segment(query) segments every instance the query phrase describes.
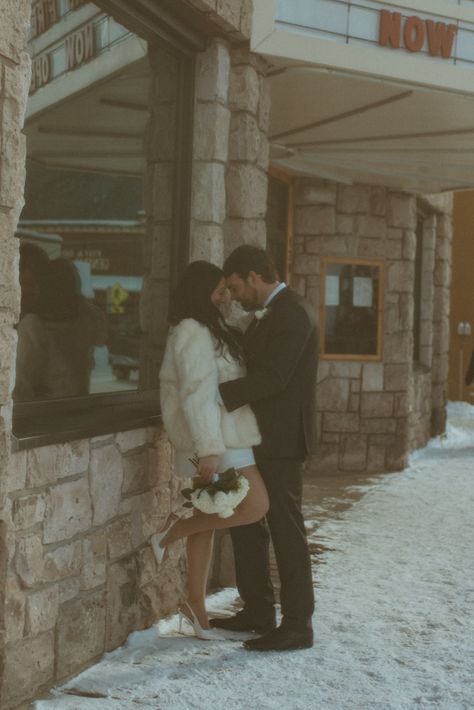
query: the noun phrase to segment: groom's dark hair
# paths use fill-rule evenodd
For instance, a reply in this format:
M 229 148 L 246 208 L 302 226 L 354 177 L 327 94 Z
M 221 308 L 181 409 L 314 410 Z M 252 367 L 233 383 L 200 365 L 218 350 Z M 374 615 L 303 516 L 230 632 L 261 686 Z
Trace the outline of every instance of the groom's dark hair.
M 251 271 L 259 274 L 265 283 L 274 283 L 278 278 L 277 271 L 272 259 L 268 253 L 257 247 L 250 245 L 241 245 L 234 250 L 225 261 L 223 268 L 224 275 L 227 277 L 235 273 L 242 279 L 246 279 Z

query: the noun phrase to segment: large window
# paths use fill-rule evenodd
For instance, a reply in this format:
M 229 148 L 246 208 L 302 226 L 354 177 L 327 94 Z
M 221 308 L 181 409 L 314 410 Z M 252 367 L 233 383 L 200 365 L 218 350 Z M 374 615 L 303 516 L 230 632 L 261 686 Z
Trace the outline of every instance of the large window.
M 383 266 L 381 262 L 327 258 L 323 263 L 321 303 L 322 303 L 321 323 L 322 343 L 322 356 L 327 359 L 360 359 L 377 360 L 381 358 L 382 350 L 382 292 Z
M 40 63 L 50 69 L 46 82 L 32 85 L 26 128 L 28 152 L 25 205 L 17 231 L 20 244 L 21 317 L 18 324 L 17 375 L 14 391 L 14 431 L 20 446 L 59 441 L 145 425 L 158 413 L 158 376 L 166 330 L 166 316 L 169 292 L 188 253 L 194 57 L 191 36 L 181 45 L 176 24 L 172 42 L 155 17 L 157 33 L 150 17 L 141 18 L 138 1 L 128 14 L 122 1 L 120 16 L 112 20 L 94 5 L 87 4 L 87 23 L 62 38 L 58 28 L 64 26 L 69 33 L 72 5 L 59 6 L 68 13 L 68 22 L 61 24 L 62 14 L 56 16 L 51 46 L 42 38 Z M 68 47 L 77 47 L 87 28 L 91 56 L 61 72 L 59 58 L 68 56 Z M 131 18 L 134 31 L 142 29 L 149 44 L 117 23 Z M 38 49 L 33 39 L 31 49 L 34 63 Z

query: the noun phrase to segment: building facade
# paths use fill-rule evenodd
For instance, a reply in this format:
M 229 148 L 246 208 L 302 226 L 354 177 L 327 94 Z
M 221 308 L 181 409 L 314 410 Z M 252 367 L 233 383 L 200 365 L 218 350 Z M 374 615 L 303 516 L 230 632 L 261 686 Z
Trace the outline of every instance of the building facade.
M 474 135 L 470 127 L 473 2 L 404 0 L 388 2 L 217 0 L 142 1 L 4 0 L 0 33 L 1 162 L 0 167 L 0 578 L 0 676 L 2 707 L 13 709 L 74 674 L 126 640 L 129 631 L 146 627 L 176 608 L 185 587 L 183 548 L 178 545 L 158 573 L 148 540 L 181 498 L 173 472 L 173 454 L 159 420 L 157 376 L 164 344 L 169 292 L 187 261 L 203 258 L 219 264 L 234 247 L 245 242 L 269 247 L 284 278 L 319 310 L 322 331 L 319 377 L 319 454 L 308 463 L 308 473 L 403 469 L 409 451 L 444 429 L 447 388 L 449 299 L 452 228 L 452 191 L 474 184 L 474 166 L 465 147 Z M 15 362 L 30 311 L 25 307 L 26 277 L 18 255 L 27 243 L 47 250 L 50 258 L 60 256 L 72 263 L 80 277 L 83 299 L 101 312 L 118 345 L 114 354 L 133 357 L 133 370 L 126 379 L 96 347 L 90 363 L 90 390 L 83 395 L 36 396 L 21 402 L 15 394 Z

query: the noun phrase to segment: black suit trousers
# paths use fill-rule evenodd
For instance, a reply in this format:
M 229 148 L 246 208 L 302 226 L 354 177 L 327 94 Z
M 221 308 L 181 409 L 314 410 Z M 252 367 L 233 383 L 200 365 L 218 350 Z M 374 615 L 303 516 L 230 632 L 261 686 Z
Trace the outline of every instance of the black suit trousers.
M 294 630 L 304 630 L 310 626 L 314 605 L 314 598 L 310 558 L 301 506 L 302 500 L 302 461 L 293 459 L 262 459 L 257 458 L 257 464 L 266 485 L 270 501 L 270 507 L 266 520 L 254 524 L 232 528 L 231 533 L 235 557 L 237 585 L 246 610 L 253 618 L 264 621 L 273 617 L 274 594 L 270 578 L 269 555 L 269 528 L 274 548 L 281 585 L 280 596 L 283 625 Z

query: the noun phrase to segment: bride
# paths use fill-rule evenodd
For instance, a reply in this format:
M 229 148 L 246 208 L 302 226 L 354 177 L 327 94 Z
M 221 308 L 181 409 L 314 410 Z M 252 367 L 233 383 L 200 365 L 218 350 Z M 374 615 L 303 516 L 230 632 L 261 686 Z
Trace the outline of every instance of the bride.
M 255 462 L 252 447 L 259 444 L 261 439 L 255 417 L 248 404 L 230 413 L 221 403 L 218 383 L 239 378 L 245 373 L 239 331 L 226 324 L 219 309 L 226 301 L 226 285 L 223 273 L 216 265 L 197 260 L 187 267 L 173 296 L 169 316 L 170 329 L 160 374 L 160 399 L 165 430 L 176 449 L 176 474 L 183 479 L 196 475 L 209 483 L 215 474 L 232 467 L 249 481 L 249 491 L 232 516 L 224 519 L 215 514 L 206 514 L 194 509 L 192 517 L 180 518 L 171 513 L 163 530 L 153 536 L 151 542 L 158 562 L 162 561 L 167 546 L 181 538 L 187 537 L 188 597 L 180 607 L 180 616 L 191 623 L 198 638 L 207 639 L 220 638 L 210 627 L 205 605 L 206 585 L 212 552 L 213 530 L 249 524 L 264 518 L 269 504 L 266 489 Z M 190 460 L 196 457 L 198 461 L 196 469 Z

